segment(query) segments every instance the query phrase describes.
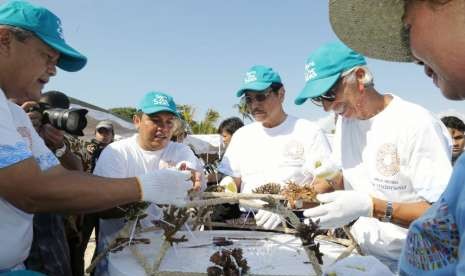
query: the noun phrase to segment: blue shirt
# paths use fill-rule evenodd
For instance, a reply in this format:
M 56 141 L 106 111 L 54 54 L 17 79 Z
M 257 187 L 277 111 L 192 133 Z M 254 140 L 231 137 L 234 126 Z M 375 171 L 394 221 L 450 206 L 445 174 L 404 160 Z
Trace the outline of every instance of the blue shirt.
M 465 274 L 465 258 L 460 259 L 459 256 L 465 256 L 465 241 L 465 237 L 461 239 L 464 234 L 465 222 L 465 155 L 462 155 L 457 161 L 447 188 L 438 201 L 423 215 L 411 224 L 399 263 L 400 275 L 420 275 L 424 276 L 435 275 L 461 275 Z

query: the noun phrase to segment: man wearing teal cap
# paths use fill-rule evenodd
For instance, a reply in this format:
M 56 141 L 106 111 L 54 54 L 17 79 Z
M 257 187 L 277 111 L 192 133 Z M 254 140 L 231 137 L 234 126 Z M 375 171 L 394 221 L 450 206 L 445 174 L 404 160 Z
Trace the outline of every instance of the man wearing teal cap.
M 330 185 L 321 182 L 318 190 L 330 192 L 317 196 L 323 205 L 305 211 L 303 215 L 319 221 L 322 228 L 336 228 L 358 219 L 352 227 L 353 234 L 367 254 L 388 258 L 387 262 L 398 260 L 401 249 L 404 243 L 408 225 L 427 210 L 440 196 L 450 175 L 450 139 L 444 126 L 429 112 L 423 108 L 391 94 L 379 94 L 374 87 L 372 74 L 367 67 L 365 58 L 340 42 L 332 42 L 324 45 L 310 54 L 305 66 L 306 85 L 294 102 L 301 105 L 309 98 L 316 106 L 322 106 L 326 112 L 332 111 L 340 116 L 336 128 L 333 152 L 335 161 L 342 167 L 343 181 L 330 181 Z
M 312 170 L 315 161 L 328 159 L 330 154 L 329 144 L 321 129 L 315 124 L 304 119 L 300 119 L 285 113 L 283 107 L 285 91 L 279 74 L 270 67 L 262 66 L 253 66 L 246 74 L 242 86 L 236 94 L 245 103 L 248 110 L 256 121 L 237 130 L 233 135 L 218 170 L 224 174 L 234 177 L 238 190 L 242 192 L 249 193 L 258 187 L 271 182 L 283 185 L 288 181 L 294 181 L 300 184 Z M 257 224 L 265 228 L 270 229 L 277 227 L 281 222 L 281 218 L 269 212 L 260 210 L 255 217 Z
M 78 71 L 86 65 L 86 58 L 67 44 L 64 39 L 60 19 L 45 8 L 33 5 L 23 1 L 11 1 L 0 5 L 0 167 L 0 216 L 2 220 L 0 227 L 0 274 L 25 268 L 23 263 L 29 252 L 32 238 L 32 213 L 41 212 L 83 212 L 96 211 L 136 201 L 143 200 L 160 203 L 183 205 L 186 200 L 187 192 L 192 186 L 189 172 L 179 172 L 171 170 L 159 170 L 135 177 L 123 179 L 116 179 L 96 177 L 83 173 L 69 171 L 60 166 L 54 154 L 50 151 L 34 129 L 28 117 L 20 107 L 6 99 L 13 99 L 19 102 L 34 100 L 38 101 L 44 86 L 56 73 L 56 66 L 66 71 Z
M 329 2 L 330 19 L 335 33 L 349 46 L 370 57 L 391 61 L 415 62 L 423 66 L 425 73 L 441 91 L 446 98 L 453 100 L 465 100 L 465 94 L 465 30 L 463 22 L 465 22 L 465 0 L 434 0 L 416 1 L 380 0 L 373 6 L 371 0 L 334 0 Z M 399 263 L 400 275 L 463 275 L 465 262 L 464 230 L 465 222 L 464 198 L 465 190 L 465 155 L 462 154 L 455 164 L 453 172 L 446 190 L 441 197 L 426 213 L 411 224 L 407 237 L 408 241 L 405 245 Z M 430 250 L 434 244 L 435 250 Z
M 199 190 L 205 186 L 206 181 L 201 173 L 202 165 L 189 147 L 181 143 L 171 142 L 175 121 L 179 117 L 174 100 L 171 96 L 165 93 L 153 91 L 146 94 L 138 105 L 137 112 L 132 119 L 138 131 L 134 136 L 111 143 L 102 152 L 94 170 L 94 174 L 105 177 L 120 178 L 133 177 L 151 171 L 165 169 L 191 169 L 195 171 L 194 189 Z M 123 228 L 125 221 L 121 216 L 114 216 L 110 219 L 100 219 L 99 242 L 97 250 L 101 252 L 115 237 L 117 232 Z M 107 263 L 104 259 L 99 264 L 97 271 L 98 276 L 107 270 Z M 149 207 L 148 214 L 155 216 L 160 215 L 155 204 Z M 122 213 L 116 208 L 116 213 Z M 106 215 L 111 212 L 105 211 Z M 154 219 L 150 218 L 148 222 Z

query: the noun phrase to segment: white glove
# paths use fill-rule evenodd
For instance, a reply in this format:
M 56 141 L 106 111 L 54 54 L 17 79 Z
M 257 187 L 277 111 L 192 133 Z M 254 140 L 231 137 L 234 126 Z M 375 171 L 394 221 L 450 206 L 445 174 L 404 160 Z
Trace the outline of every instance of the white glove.
M 337 191 L 329 193 L 321 194 L 317 195 L 317 199 L 324 204 L 317 207 L 305 210 L 303 214 L 306 217 L 310 217 L 315 223 L 318 219 L 320 227 L 324 229 L 328 229 L 341 227 L 356 219 L 361 216 L 372 217 L 373 209 L 373 202 L 371 197 L 367 194 L 355 191 Z M 304 222 L 308 224 L 308 219 Z
M 160 169 L 137 177 L 140 184 L 142 195 L 142 200 L 153 202 L 157 204 L 166 204 L 175 205 L 181 207 L 185 205 L 187 200 L 187 191 L 193 188 L 193 184 L 191 180 L 191 171 L 188 170 L 184 171 L 179 171 L 171 169 Z
M 259 210 L 255 216 L 255 219 L 257 226 L 261 226 L 265 229 L 274 229 L 280 224 L 285 221 L 284 220 L 280 215 L 264 210 Z
M 319 166 L 314 168 L 313 173 L 314 176 L 319 178 L 326 179 L 331 179 L 339 173 L 339 169 L 335 164 L 335 163 L 330 160 L 324 160 L 323 162 L 319 162 Z

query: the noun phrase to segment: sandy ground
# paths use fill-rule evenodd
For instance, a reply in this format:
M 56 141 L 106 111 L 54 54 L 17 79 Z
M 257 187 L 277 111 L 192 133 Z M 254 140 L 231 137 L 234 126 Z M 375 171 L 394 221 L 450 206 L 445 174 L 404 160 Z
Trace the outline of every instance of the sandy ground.
M 95 232 L 93 232 L 90 239 L 85 252 L 85 258 L 84 256 L 85 262 L 85 268 L 86 268 L 90 265 L 94 251 L 96 246 L 95 239 Z M 86 274 L 84 275 L 88 275 L 90 274 Z

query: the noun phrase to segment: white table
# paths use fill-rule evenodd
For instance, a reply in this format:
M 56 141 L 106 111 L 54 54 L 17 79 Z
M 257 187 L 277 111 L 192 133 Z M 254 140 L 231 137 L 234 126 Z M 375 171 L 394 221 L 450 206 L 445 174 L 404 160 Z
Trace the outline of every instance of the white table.
M 250 274 L 255 275 L 315 275 L 305 252 L 301 246 L 301 240 L 292 235 L 264 232 L 242 231 L 203 231 L 193 233 L 194 237 L 188 232 L 178 232 L 176 236 L 185 235 L 189 240 L 169 249 L 163 259 L 160 268 L 160 275 L 206 275 L 207 267 L 214 265 L 208 260 L 214 252 L 223 249 L 241 248 L 250 268 Z M 109 254 L 109 275 L 114 276 L 132 276 L 145 275 L 143 268 L 139 265 L 129 249 L 125 247 L 123 251 Z M 143 238 L 150 238 L 151 242 L 149 245 L 137 245 L 140 251 L 152 265 L 161 243 L 159 236 L 161 232 L 143 234 Z M 324 255 L 323 260 L 325 266 L 334 262 L 335 258 L 346 248 L 342 246 L 324 241 L 319 241 L 321 250 Z M 233 244 L 229 246 L 219 247 L 212 244 L 212 238 L 220 236 L 232 240 Z

